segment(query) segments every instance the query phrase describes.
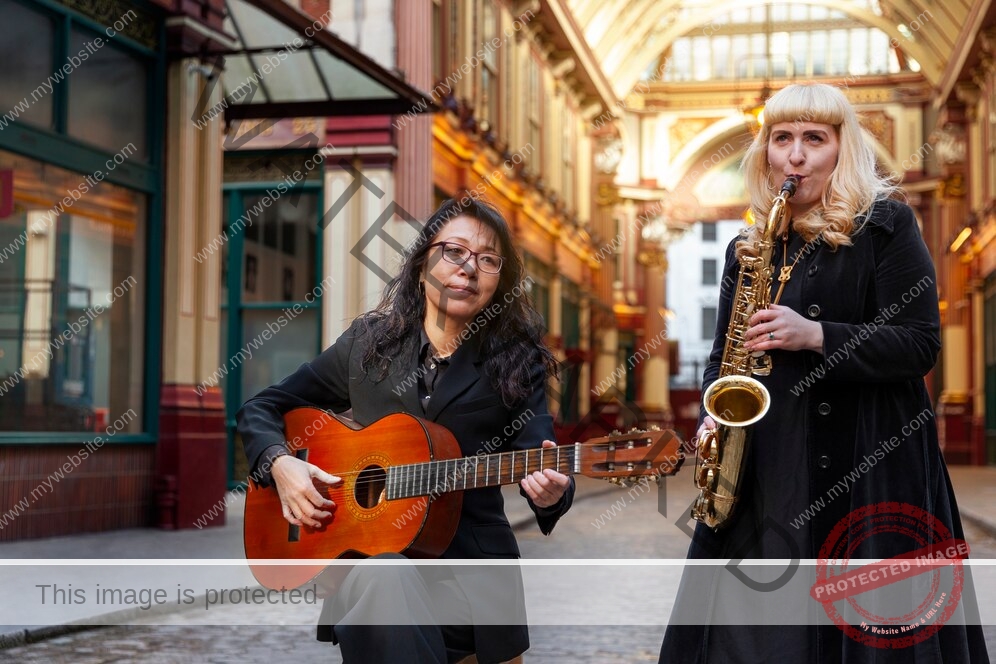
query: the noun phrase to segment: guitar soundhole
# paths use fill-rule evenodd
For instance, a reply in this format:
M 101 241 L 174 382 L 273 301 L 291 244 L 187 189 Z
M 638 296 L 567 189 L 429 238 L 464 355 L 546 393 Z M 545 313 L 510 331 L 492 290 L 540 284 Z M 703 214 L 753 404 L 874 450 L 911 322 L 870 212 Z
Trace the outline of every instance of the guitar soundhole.
M 386 472 L 383 468 L 376 466 L 369 466 L 362 470 L 357 478 L 354 489 L 355 500 L 361 508 L 373 508 L 382 500 L 386 483 Z

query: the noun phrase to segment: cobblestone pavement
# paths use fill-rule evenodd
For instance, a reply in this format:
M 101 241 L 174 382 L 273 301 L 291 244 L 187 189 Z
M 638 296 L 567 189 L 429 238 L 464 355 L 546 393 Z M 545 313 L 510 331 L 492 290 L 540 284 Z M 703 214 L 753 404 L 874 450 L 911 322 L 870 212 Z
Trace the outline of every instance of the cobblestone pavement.
M 341 663 L 338 648 L 315 641 L 312 623 L 318 615 L 316 606 L 275 609 L 268 626 L 245 626 L 250 609 L 257 620 L 260 608 L 235 606 L 214 609 L 216 626 L 191 625 L 204 614 L 189 610 L 158 616 L 153 621 L 166 624 L 117 626 L 76 633 L 9 650 L 0 650 L 0 662 L 96 664 L 135 662 L 146 664 L 171 664 L 212 663 L 265 664 L 285 660 Z M 628 489 L 594 495 L 601 485 L 584 485 L 585 492 L 592 492 L 563 519 L 551 537 L 544 537 L 532 526 L 521 528 L 518 535 L 524 558 L 684 558 L 689 539 L 674 523 L 690 503 L 692 491 L 676 482 L 666 488 L 667 517 L 659 515 L 657 489 Z M 664 625 L 635 626 L 535 626 L 530 628 L 532 646 L 525 656 L 526 662 L 588 664 L 656 662 Z M 966 535 L 975 558 L 996 558 L 996 540 L 966 522 Z M 996 654 L 996 626 L 985 628 L 990 654 Z

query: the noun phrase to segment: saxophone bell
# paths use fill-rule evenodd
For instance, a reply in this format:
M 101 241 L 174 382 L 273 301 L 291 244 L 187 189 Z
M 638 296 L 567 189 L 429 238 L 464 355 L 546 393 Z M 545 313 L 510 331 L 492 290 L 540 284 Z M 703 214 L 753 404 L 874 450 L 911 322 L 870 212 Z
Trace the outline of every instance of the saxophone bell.
M 714 381 L 705 392 L 702 403 L 708 415 L 718 424 L 733 427 L 749 426 L 762 419 L 768 411 L 771 402 L 770 393 L 764 385 L 754 378 L 740 375 L 728 375 Z

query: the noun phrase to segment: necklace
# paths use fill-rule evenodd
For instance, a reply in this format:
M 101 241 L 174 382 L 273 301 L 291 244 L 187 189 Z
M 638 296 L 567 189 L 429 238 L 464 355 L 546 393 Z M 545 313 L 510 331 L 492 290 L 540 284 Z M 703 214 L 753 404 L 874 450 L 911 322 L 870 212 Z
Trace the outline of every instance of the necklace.
M 791 265 L 787 265 L 788 247 L 788 234 L 787 232 L 782 235 L 783 247 L 783 265 L 780 269 L 780 273 L 778 279 L 780 283 L 778 290 L 772 304 L 778 304 L 782 295 L 786 283 L 790 280 L 792 271 L 795 266 L 803 254 L 801 249 L 797 254 Z

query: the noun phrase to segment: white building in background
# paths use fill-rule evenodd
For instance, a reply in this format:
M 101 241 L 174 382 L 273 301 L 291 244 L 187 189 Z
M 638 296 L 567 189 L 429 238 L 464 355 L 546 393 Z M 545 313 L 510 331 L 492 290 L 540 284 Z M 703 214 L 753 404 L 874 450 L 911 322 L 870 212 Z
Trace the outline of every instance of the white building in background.
M 711 223 L 695 222 L 688 231 L 669 245 L 667 250 L 668 272 L 666 300 L 673 316 L 669 322 L 670 338 L 678 341 L 680 372 L 671 378 L 671 388 L 678 389 L 698 387 L 711 349 L 715 333 L 720 283 L 728 244 L 745 225 L 742 219 Z

